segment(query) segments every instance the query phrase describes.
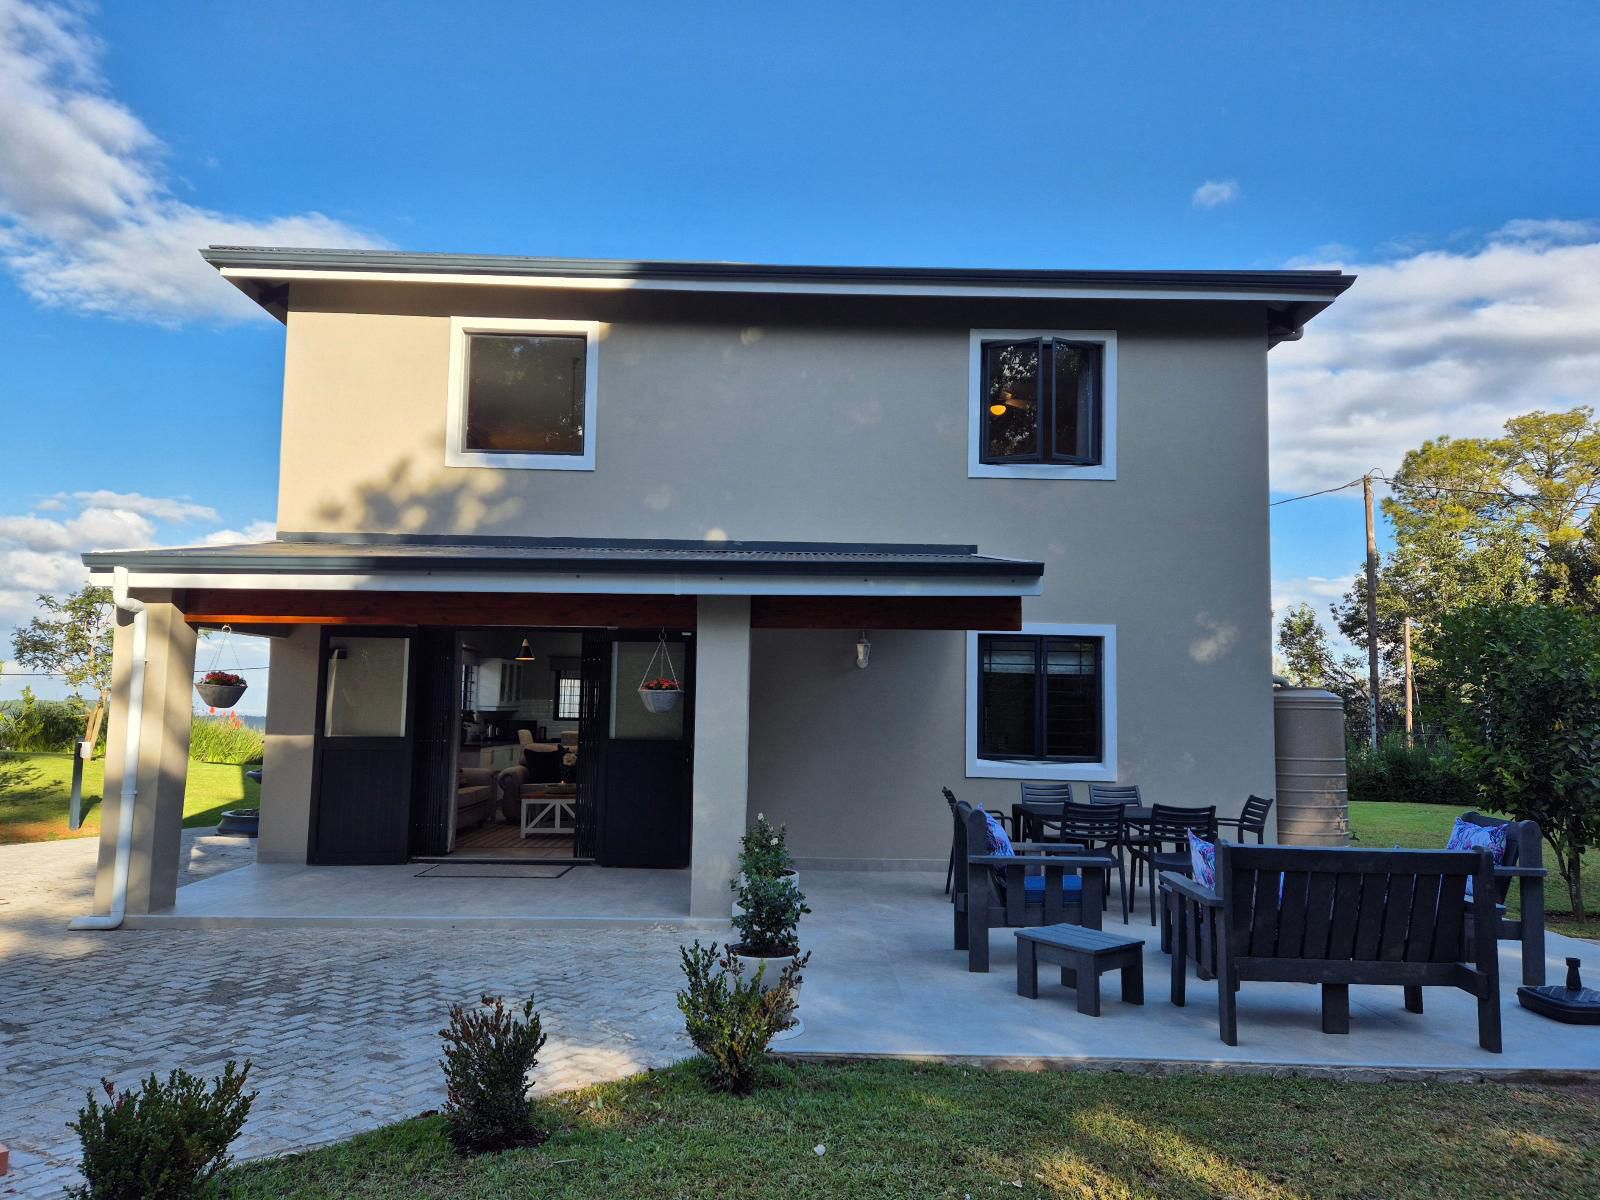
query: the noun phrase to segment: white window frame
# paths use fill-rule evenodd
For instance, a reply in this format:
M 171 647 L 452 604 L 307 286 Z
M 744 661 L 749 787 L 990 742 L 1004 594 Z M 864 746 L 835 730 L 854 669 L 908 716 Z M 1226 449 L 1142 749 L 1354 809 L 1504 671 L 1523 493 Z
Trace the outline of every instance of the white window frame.
M 968 478 L 1116 480 L 1117 405 L 1117 333 L 1110 330 L 1021 329 L 973 329 L 969 338 L 969 386 L 967 403 L 969 431 Z M 1101 410 L 1101 463 L 1092 465 L 1057 463 L 986 463 L 982 461 L 982 425 L 983 377 L 982 348 L 983 342 L 1051 338 L 1100 344 L 1102 348 Z
M 597 422 L 598 349 L 601 326 L 599 322 L 543 319 L 451 317 L 451 333 L 445 461 L 448 466 L 541 470 L 593 471 L 596 463 Z M 477 451 L 465 448 L 470 334 L 531 334 L 582 335 L 586 338 L 583 452 L 579 455 Z
M 1111 782 L 1117 778 L 1117 678 L 1116 625 L 1104 624 L 1024 623 L 1020 630 L 969 631 L 967 637 L 966 698 L 966 778 Z M 979 758 L 978 718 L 980 674 L 979 639 L 983 636 L 1019 635 L 1098 637 L 1102 640 L 1102 759 L 1099 763 L 1040 760 L 998 760 Z

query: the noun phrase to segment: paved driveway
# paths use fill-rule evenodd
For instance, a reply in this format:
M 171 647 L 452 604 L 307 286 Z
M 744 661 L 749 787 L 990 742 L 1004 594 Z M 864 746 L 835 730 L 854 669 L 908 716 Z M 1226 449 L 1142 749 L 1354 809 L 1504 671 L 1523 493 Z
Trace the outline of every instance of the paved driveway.
M 675 1005 L 679 930 L 667 927 L 620 930 L 455 929 L 435 931 L 357 929 L 129 930 L 106 934 L 66 933 L 65 917 L 88 911 L 94 840 L 0 847 L 0 1140 L 12 1148 L 12 1175 L 0 1178 L 0 1196 L 56 1196 L 76 1177 L 77 1137 L 65 1126 L 102 1075 L 130 1083 L 138 1074 L 177 1068 L 214 1074 L 228 1058 L 251 1059 L 260 1096 L 235 1152 L 244 1158 L 319 1144 L 438 1107 L 443 1100 L 437 1035 L 449 1005 L 488 992 L 512 997 L 534 992 L 550 1039 L 536 1074 L 538 1090 L 562 1089 L 667 1064 L 689 1053 Z M 191 879 L 249 862 L 249 842 L 185 835 Z

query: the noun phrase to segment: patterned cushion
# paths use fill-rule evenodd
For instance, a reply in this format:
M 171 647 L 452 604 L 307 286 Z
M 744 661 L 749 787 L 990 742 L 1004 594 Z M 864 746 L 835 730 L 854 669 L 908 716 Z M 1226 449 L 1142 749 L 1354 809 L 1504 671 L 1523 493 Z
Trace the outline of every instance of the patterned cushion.
M 1205 888 L 1214 890 L 1216 882 L 1216 845 L 1191 832 L 1189 838 L 1192 874 L 1195 882 Z
M 1502 864 L 1505 854 L 1508 825 L 1483 827 L 1459 818 L 1454 823 L 1446 850 L 1470 850 L 1481 846 L 1489 849 L 1493 862 L 1497 865 Z M 1469 877 L 1465 894 L 1469 900 L 1473 895 L 1473 884 Z
M 999 856 L 1014 856 L 1015 852 L 1011 839 L 997 819 L 991 813 L 981 809 L 987 825 L 988 841 L 988 854 Z

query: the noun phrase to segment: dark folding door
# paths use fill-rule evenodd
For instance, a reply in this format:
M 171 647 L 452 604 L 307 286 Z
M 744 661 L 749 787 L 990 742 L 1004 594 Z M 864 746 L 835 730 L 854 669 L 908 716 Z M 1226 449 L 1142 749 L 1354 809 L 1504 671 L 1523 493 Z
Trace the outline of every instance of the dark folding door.
M 459 732 L 459 668 L 457 660 L 456 635 L 454 629 L 422 629 L 417 634 L 417 679 L 415 709 L 415 748 L 411 800 L 410 853 L 414 856 L 436 856 L 448 853 L 451 846 L 456 745 Z

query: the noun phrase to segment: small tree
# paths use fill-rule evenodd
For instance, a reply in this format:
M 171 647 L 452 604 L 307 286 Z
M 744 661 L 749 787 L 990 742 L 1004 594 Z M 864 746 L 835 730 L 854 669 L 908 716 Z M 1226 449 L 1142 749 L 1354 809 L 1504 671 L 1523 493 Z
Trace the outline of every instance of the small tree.
M 109 612 L 111 593 L 107 588 L 88 585 L 62 598 L 39 594 L 37 601 L 44 612 L 13 633 L 13 649 L 17 662 L 39 671 L 60 675 L 74 690 L 92 689 L 96 698 L 85 723 L 85 740 L 96 745 L 108 705 L 111 682 L 113 624 Z
M 1546 605 L 1497 605 L 1466 608 L 1444 618 L 1440 642 L 1440 667 L 1447 694 L 1447 721 L 1451 739 L 1486 807 L 1537 822 L 1556 855 L 1558 868 L 1568 888 L 1574 920 L 1583 921 L 1582 855 L 1600 839 L 1600 620 L 1569 608 Z

